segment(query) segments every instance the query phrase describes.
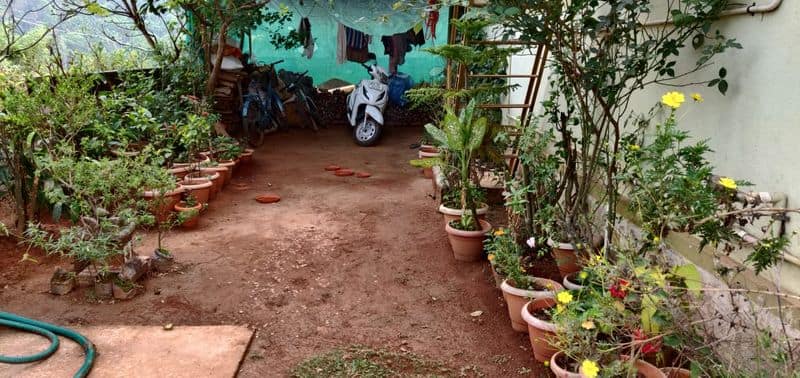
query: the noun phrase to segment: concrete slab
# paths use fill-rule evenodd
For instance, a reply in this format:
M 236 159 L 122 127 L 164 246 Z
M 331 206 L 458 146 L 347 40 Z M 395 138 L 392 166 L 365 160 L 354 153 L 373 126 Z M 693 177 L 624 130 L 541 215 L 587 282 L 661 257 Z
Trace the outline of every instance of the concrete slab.
M 234 377 L 252 339 L 253 332 L 245 327 L 233 326 L 177 326 L 168 331 L 158 326 L 100 326 L 96 327 L 79 327 L 73 328 L 87 337 L 96 345 L 98 356 L 89 377 L 193 377 Z M 39 378 L 72 377 L 83 362 L 83 351 L 79 345 L 62 337 L 59 350 L 47 360 L 31 364 L 17 365 L 0 364 L 0 377 Z M 11 355 L 29 354 L 46 348 L 47 340 L 37 335 L 19 332 L 0 327 L 0 354 Z

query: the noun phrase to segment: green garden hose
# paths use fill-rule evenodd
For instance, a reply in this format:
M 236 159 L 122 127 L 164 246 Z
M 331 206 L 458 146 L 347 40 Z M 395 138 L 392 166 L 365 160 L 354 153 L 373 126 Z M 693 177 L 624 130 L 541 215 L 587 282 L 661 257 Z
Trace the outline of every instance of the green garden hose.
M 72 330 L 65 328 L 4 312 L 0 312 L 0 325 L 42 335 L 50 339 L 51 345 L 45 350 L 29 356 L 8 356 L 0 355 L 0 363 L 11 363 L 16 364 L 23 363 L 27 363 L 47 358 L 57 350 L 59 343 L 57 335 L 61 335 L 78 343 L 85 350 L 85 358 L 84 362 L 78 371 L 74 375 L 75 378 L 82 378 L 87 376 L 93 365 L 96 352 L 93 344 L 86 338 L 82 335 Z

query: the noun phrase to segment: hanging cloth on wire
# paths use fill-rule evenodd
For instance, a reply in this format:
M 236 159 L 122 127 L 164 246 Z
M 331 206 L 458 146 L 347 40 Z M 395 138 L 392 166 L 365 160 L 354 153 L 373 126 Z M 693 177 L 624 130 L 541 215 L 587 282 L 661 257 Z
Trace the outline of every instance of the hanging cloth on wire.
M 383 36 L 381 40 L 384 46 L 384 53 L 389 56 L 389 70 L 390 74 L 397 74 L 397 66 L 401 65 L 405 63 L 405 55 L 412 50 L 412 45 L 420 46 L 425 44 L 425 39 L 424 34 L 421 29 L 416 33 L 413 28 L 403 33 L 399 33 L 388 36 Z
M 436 39 L 436 26 L 438 22 L 439 18 L 439 0 L 429 0 L 428 3 L 429 5 L 426 9 L 427 13 L 428 13 L 426 22 L 429 32 L 429 39 Z
M 368 62 L 370 54 L 368 50 L 371 37 L 362 32 L 345 26 L 344 28 L 345 32 L 346 46 L 346 60 L 361 63 Z
M 304 49 L 302 55 L 306 57 L 307 59 L 311 59 L 313 55 L 315 47 L 315 41 L 311 33 L 311 25 L 309 20 L 307 17 L 303 17 L 298 28 L 298 32 L 302 38 L 302 42 Z

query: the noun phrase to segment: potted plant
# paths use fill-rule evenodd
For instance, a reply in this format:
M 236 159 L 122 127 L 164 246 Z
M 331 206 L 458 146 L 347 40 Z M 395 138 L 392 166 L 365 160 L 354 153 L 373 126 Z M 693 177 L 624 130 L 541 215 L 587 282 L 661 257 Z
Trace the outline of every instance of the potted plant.
M 181 226 L 186 229 L 191 229 L 196 228 L 198 224 L 200 211 L 203 209 L 203 204 L 197 201 L 197 200 L 190 192 L 184 200 L 175 205 L 175 210 L 179 213 L 179 217 L 182 221 Z
M 477 187 L 471 179 L 472 163 L 472 153 L 482 144 L 487 122 L 486 118 L 473 119 L 475 104 L 474 99 L 464 108 L 458 116 L 453 112 L 452 108 L 448 108 L 444 117 L 442 130 L 430 124 L 425 126 L 427 132 L 441 145 L 448 150 L 459 175 L 460 202 L 461 208 L 464 213 L 460 220 L 448 222 L 445 227 L 456 259 L 460 261 L 474 261 L 480 259 L 483 254 L 483 240 L 486 234 L 492 228 L 489 223 L 478 218 L 476 202 L 471 189 Z
M 553 344 L 557 330 L 551 319 L 551 311 L 555 307 L 557 302 L 555 298 L 538 298 L 527 302 L 521 308 L 521 316 L 526 324 L 533 353 L 535 359 L 540 362 L 545 362 L 550 360 L 558 351 Z M 560 293 L 569 293 L 563 291 Z
M 204 204 L 208 203 L 213 185 L 212 181 L 206 176 L 187 176 L 180 182 L 188 194 L 189 193 L 198 203 Z
M 138 294 L 140 287 L 134 282 L 128 280 L 124 280 L 118 277 L 113 278 L 112 294 L 115 299 L 123 300 L 127 300 L 132 298 Z

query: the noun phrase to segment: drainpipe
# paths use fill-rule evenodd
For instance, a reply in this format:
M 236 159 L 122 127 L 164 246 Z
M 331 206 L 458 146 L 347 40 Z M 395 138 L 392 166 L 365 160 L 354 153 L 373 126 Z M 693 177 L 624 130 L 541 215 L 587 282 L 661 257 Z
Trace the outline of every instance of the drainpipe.
M 755 2 L 750 5 L 723 11 L 720 13 L 720 17 L 739 15 L 748 14 L 753 15 L 757 13 L 768 13 L 776 10 L 781 4 L 783 0 L 771 0 L 765 4 L 757 5 Z M 672 19 L 667 18 L 659 20 L 646 21 L 641 25 L 646 26 L 658 26 L 669 25 L 673 23 Z
M 788 198 L 785 193 L 777 192 L 737 192 L 736 199 L 744 204 L 754 206 L 764 204 L 768 204 L 772 206 L 781 203 L 780 207 L 786 208 L 788 205 Z M 736 227 L 734 232 L 743 242 L 752 246 L 758 244 L 761 239 L 756 236 L 751 234 L 741 227 Z M 782 259 L 800 267 L 800 258 L 794 256 L 786 249 L 782 255 Z M 781 221 L 781 235 L 784 231 L 785 221 Z

